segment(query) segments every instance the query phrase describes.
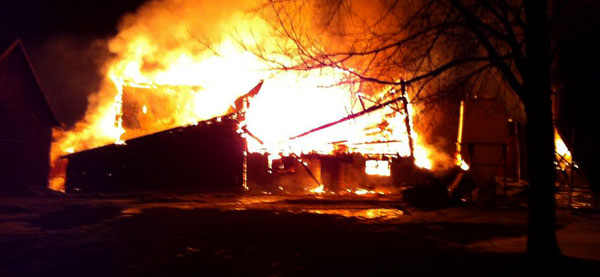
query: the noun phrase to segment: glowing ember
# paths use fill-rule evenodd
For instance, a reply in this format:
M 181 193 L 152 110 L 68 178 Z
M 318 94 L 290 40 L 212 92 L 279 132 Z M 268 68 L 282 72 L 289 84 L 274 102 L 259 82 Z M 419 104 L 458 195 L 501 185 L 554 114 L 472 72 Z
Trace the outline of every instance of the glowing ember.
M 309 192 L 319 194 L 325 193 L 324 186 L 325 185 L 321 185 L 317 187 L 309 190 Z
M 468 164 L 462 159 L 460 155 L 458 155 L 457 158 L 459 162 L 458 161 L 458 166 L 464 171 L 468 171 L 470 168 Z
M 305 212 L 317 214 L 336 215 L 346 217 L 351 217 L 361 219 L 378 219 L 389 220 L 398 218 L 403 215 L 403 210 L 393 209 L 380 208 L 378 209 L 314 209 L 306 210 Z
M 377 160 L 366 160 L 365 165 L 365 173 L 369 175 L 390 176 L 390 165 L 389 161 Z
M 377 192 L 371 190 L 361 189 L 363 188 L 359 188 L 357 189 L 356 189 L 354 193 L 357 195 L 376 194 Z
M 569 150 L 556 129 L 554 130 L 555 146 L 556 156 L 556 160 L 555 164 L 556 164 L 558 168 L 564 170 L 571 166 L 571 163 L 573 163 L 571 152 Z

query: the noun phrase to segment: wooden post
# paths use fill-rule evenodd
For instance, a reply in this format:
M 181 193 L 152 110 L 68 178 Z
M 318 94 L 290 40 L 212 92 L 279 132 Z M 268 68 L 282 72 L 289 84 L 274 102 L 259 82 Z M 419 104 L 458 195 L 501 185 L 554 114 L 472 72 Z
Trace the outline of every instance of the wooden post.
M 412 133 L 410 121 L 410 117 L 408 105 L 408 100 L 407 95 L 406 84 L 404 80 L 402 80 L 401 83 L 401 99 L 403 104 L 405 115 L 405 122 L 407 133 L 410 152 L 410 157 L 413 161 L 414 159 L 414 142 L 412 137 Z

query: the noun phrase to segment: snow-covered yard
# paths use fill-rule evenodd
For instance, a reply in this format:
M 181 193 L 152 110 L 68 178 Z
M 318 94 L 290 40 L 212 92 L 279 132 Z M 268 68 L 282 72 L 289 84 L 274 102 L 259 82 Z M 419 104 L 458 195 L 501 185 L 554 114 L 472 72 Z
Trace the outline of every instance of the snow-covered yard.
M 424 212 L 404 204 L 400 197 L 373 196 L 368 197 L 278 196 L 246 196 L 218 194 L 175 195 L 174 194 L 147 194 L 37 197 L 1 197 L 0 204 L 0 276 L 19 276 L 160 275 L 164 276 L 179 275 L 320 275 L 402 273 L 456 273 L 471 275 L 505 274 L 518 275 L 541 270 L 549 273 L 581 271 L 600 271 L 600 213 L 558 209 L 558 239 L 564 254 L 570 257 L 560 264 L 531 264 L 525 257 L 527 209 L 518 206 L 500 207 L 494 210 L 482 210 L 472 205 Z

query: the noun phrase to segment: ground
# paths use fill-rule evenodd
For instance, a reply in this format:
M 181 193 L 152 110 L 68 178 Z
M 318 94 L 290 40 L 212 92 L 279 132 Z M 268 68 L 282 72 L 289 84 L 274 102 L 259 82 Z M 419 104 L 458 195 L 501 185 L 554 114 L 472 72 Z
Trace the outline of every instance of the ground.
M 525 255 L 527 209 L 519 205 L 500 205 L 495 209 L 484 209 L 469 205 L 426 211 L 408 206 L 401 197 L 377 196 L 294 196 L 211 194 L 180 195 L 161 193 L 139 193 L 124 195 L 84 195 L 22 196 L 0 197 L 0 276 L 128 276 L 149 275 L 153 276 L 222 275 L 294 276 L 329 275 L 409 275 L 434 273 L 470 275 L 528 275 L 536 273 L 567 275 L 582 273 L 600 274 L 600 213 L 593 211 L 558 209 L 558 240 L 566 258 L 557 263 L 533 262 Z

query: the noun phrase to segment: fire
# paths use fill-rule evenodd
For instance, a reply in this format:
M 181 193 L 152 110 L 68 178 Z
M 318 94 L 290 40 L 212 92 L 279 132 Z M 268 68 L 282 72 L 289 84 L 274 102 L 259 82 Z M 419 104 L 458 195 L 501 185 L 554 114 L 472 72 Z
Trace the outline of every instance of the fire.
M 364 189 L 360 188 L 357 189 L 353 192 L 358 195 L 375 194 L 377 194 L 378 192 L 371 190 Z M 384 193 L 379 193 L 381 194 L 383 194 Z
M 56 191 L 65 192 L 64 185 L 65 181 L 65 177 L 63 176 L 57 176 L 55 177 L 50 179 L 49 184 L 49 188 Z
M 308 190 L 312 193 L 320 194 L 325 193 L 324 187 L 325 186 L 321 184 L 321 185 L 315 188 Z
M 314 152 L 323 154 L 327 154 L 336 151 L 336 146 L 344 145 L 349 153 L 400 155 L 406 157 L 410 155 L 410 149 L 408 143 L 408 136 L 404 120 L 405 115 L 398 112 L 392 107 L 386 107 L 382 109 L 330 127 L 293 140 L 289 138 L 312 128 L 328 123 L 361 111 L 362 107 L 355 102 L 352 106 L 353 98 L 349 90 L 340 87 L 328 88 L 319 88 L 319 83 L 327 82 L 330 77 L 345 73 L 332 70 L 328 76 L 305 76 L 298 79 L 284 80 L 283 87 L 271 90 L 264 87 L 259 95 L 252 99 L 252 105 L 246 114 L 246 123 L 248 128 L 255 135 L 260 138 L 262 143 L 249 139 L 249 148 L 250 152 L 285 153 L 293 153 L 297 154 Z M 417 141 L 414 152 L 416 164 L 421 167 L 432 168 L 432 163 L 428 156 L 428 149 L 421 144 L 418 136 L 415 132 L 411 137 Z M 303 89 L 305 84 L 313 84 L 307 89 Z M 383 94 L 381 101 L 389 95 Z M 288 84 L 296 84 L 296 88 Z M 280 83 L 280 79 L 274 81 Z M 268 81 L 264 85 L 268 87 Z M 278 117 L 274 115 L 283 115 Z
M 557 130 L 556 128 L 554 131 L 555 144 L 556 160 L 555 164 L 556 162 L 557 167 L 563 170 L 564 170 L 571 166 L 571 163 L 573 163 L 573 161 L 571 153 L 562 139 Z
M 390 176 L 390 165 L 389 161 L 375 160 L 367 160 L 365 163 L 365 173 L 369 175 Z
M 277 154 L 332 153 L 343 147 L 347 153 L 410 156 L 409 140 L 414 141 L 414 161 L 417 166 L 429 169 L 433 168 L 432 149 L 413 128 L 413 116 L 419 112 L 408 98 L 408 113 L 395 103 L 377 111 L 298 139 L 290 138 L 310 129 L 364 110 L 366 106 L 359 104 L 358 97 L 368 97 L 374 104 L 397 96 L 394 88 L 383 88 L 379 91 L 360 91 L 358 85 L 348 81 L 353 77 L 347 72 L 330 68 L 308 71 L 271 71 L 272 64 L 256 56 L 241 45 L 259 45 L 261 49 L 267 49 L 274 44 L 285 44 L 290 42 L 268 40 L 273 29 L 260 15 L 248 15 L 239 7 L 250 8 L 245 1 L 231 5 L 218 12 L 194 1 L 184 3 L 150 2 L 135 14 L 125 16 L 118 35 L 108 45 L 117 58 L 107 62 L 105 70 L 106 80 L 100 91 L 90 96 L 86 116 L 70 130 L 56 130 L 52 149 L 52 167 L 57 167 L 63 155 L 112 143 L 123 144 L 127 139 L 227 114 L 236 100 L 261 80 L 265 80 L 259 94 L 252 98 L 242 124 L 259 140 L 247 138 L 249 152 Z M 367 174 L 390 176 L 389 162 L 369 160 L 366 167 Z M 64 174 L 57 173 L 51 181 L 51 189 L 64 190 Z M 268 59 L 286 64 L 289 58 L 269 55 Z M 322 185 L 309 191 L 315 193 L 325 193 Z M 372 193 L 366 190 L 356 190 L 356 194 Z M 210 42 L 209 47 L 203 38 Z
M 464 101 L 460 101 L 459 118 L 459 122 L 457 139 L 456 146 L 456 165 L 460 167 L 463 171 L 468 171 L 470 168 L 468 164 L 464 160 L 461 153 L 462 143 L 463 124 L 464 118 Z
M 458 154 L 457 157 L 458 162 L 457 164 L 463 171 L 467 171 L 471 168 L 470 167 L 462 158 L 460 154 Z
M 305 212 L 316 214 L 334 215 L 353 218 L 364 219 L 375 219 L 390 220 L 400 218 L 404 213 L 403 211 L 398 209 L 384 208 L 377 209 L 310 209 L 302 211 Z

